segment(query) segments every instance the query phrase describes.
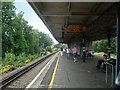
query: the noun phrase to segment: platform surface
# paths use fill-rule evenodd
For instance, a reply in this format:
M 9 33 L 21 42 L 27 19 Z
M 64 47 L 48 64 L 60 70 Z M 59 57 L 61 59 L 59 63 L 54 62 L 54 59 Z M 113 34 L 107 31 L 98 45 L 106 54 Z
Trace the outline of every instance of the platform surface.
M 105 79 L 106 81 L 105 75 L 107 75 L 103 72 L 97 69 L 96 67 L 97 61 L 102 57 L 95 56 L 92 58 L 93 57 L 87 58 L 87 59 L 85 63 L 82 60 L 82 58 L 78 57 L 78 61 L 77 62 L 73 62 L 73 58 L 72 56 L 68 59 L 66 55 L 65 54 L 62 56 L 60 56 L 60 58 L 58 66 L 55 77 L 54 84 L 53 83 L 53 88 L 110 88 L 111 86 L 111 75 L 109 72 L 108 84 L 106 84 Z

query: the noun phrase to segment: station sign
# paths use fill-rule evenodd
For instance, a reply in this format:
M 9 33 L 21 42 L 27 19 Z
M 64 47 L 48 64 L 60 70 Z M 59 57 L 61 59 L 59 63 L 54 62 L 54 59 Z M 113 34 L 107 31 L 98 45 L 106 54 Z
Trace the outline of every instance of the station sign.
M 86 26 L 69 26 L 64 29 L 68 32 L 87 32 L 88 31 L 88 27 Z

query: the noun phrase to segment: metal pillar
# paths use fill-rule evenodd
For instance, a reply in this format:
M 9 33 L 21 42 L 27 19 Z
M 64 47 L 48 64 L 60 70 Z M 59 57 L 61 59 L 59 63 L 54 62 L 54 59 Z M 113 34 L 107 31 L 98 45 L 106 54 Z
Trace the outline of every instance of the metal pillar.
M 117 56 L 116 65 L 116 76 L 117 76 L 120 69 L 120 2 L 117 2 L 116 5 L 116 9 L 117 19 L 117 23 L 116 32 L 117 40 L 117 44 L 116 49 L 117 47 L 116 52 Z
M 67 43 L 69 50 L 70 48 L 70 43 Z
M 111 39 L 110 41 L 111 35 L 111 31 L 108 31 L 108 51 L 109 57 L 110 59 L 111 50 L 110 46 L 111 48 Z
M 62 40 L 64 37 L 64 32 L 62 32 Z
M 85 51 L 86 51 L 85 48 L 85 36 L 83 31 L 83 55 L 82 58 L 84 63 L 86 58 Z

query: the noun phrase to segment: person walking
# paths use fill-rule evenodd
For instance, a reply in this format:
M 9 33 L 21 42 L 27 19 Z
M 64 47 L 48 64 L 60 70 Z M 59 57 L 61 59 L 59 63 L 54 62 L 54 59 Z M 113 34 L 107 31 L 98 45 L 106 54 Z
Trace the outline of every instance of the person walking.
M 67 58 L 70 58 L 70 49 L 68 47 L 66 50 Z
M 76 46 L 72 49 L 74 62 L 76 62 L 77 61 L 78 49 L 77 50 Z
M 63 53 L 63 48 L 61 48 L 61 53 L 60 51 L 62 57 Z

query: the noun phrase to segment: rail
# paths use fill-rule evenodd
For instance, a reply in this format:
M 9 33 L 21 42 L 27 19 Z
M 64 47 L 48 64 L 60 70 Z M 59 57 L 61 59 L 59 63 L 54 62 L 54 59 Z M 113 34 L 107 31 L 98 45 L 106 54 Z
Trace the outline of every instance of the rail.
M 52 55 L 58 52 L 59 51 L 55 51 L 55 52 L 49 54 L 41 58 L 35 62 L 29 65 L 24 68 L 23 68 L 19 71 L 8 77 L 3 79 L 4 80 L 0 81 L 0 88 L 4 88 L 6 86 L 19 77 L 30 70 L 34 67 L 41 63 L 42 62 L 47 58 L 48 58 Z

